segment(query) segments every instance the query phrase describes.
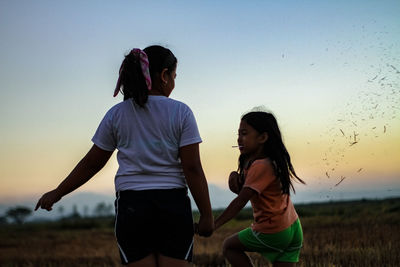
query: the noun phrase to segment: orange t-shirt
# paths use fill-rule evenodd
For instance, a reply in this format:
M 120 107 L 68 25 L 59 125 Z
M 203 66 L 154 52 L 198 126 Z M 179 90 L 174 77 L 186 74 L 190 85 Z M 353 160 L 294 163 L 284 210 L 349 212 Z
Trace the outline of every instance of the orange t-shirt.
M 256 191 L 258 194 L 250 199 L 253 210 L 254 221 L 252 225 L 252 230 L 263 233 L 275 233 L 283 230 L 289 227 L 298 217 L 289 195 L 282 193 L 280 181 L 275 174 L 273 165 L 269 159 L 263 159 L 255 160 L 247 171 L 245 171 L 245 180 L 244 187 L 248 187 Z

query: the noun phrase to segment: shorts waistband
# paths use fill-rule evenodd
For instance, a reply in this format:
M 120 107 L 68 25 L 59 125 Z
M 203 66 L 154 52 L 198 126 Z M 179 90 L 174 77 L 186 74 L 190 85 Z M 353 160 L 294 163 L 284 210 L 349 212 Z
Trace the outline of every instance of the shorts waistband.
M 144 195 L 148 196 L 153 194 L 159 196 L 164 195 L 168 195 L 172 194 L 177 195 L 187 195 L 188 193 L 188 189 L 186 188 L 174 188 L 172 189 L 159 189 L 139 190 L 123 190 L 116 192 L 116 196 L 118 197 L 118 193 L 120 197 L 138 196 L 143 195 Z

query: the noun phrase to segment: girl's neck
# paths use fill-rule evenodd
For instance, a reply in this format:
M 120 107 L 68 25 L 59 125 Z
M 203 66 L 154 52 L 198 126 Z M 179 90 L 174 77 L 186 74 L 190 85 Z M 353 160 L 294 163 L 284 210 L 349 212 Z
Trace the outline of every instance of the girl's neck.
M 163 89 L 156 85 L 149 91 L 148 95 L 152 95 L 161 96 L 169 97 L 169 95 L 166 95 L 166 94 Z
M 249 156 L 249 160 L 254 161 L 254 160 L 266 158 L 266 156 L 263 150 L 263 147 L 260 147 L 256 152 L 250 155 Z
M 156 95 L 163 96 L 165 95 L 161 92 L 157 90 L 153 89 L 149 91 L 149 95 Z

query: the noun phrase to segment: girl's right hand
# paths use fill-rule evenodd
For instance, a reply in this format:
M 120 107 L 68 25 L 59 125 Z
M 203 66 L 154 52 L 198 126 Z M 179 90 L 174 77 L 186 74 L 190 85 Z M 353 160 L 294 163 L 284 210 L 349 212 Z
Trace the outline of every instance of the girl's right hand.
M 234 193 L 239 194 L 240 191 L 243 185 L 242 184 L 240 180 L 240 176 L 238 172 L 234 171 L 232 171 L 229 176 L 229 182 L 228 180 L 230 190 Z
M 36 208 L 35 206 L 35 211 L 39 208 L 45 209 L 49 211 L 53 210 L 52 209 L 52 206 L 61 199 L 61 197 L 57 189 L 55 189 L 46 193 L 41 197 L 37 203 Z

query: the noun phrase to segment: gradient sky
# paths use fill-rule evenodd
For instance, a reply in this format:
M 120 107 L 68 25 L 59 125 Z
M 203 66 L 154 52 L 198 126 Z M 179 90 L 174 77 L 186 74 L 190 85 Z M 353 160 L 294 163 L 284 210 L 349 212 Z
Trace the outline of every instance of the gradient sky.
M 178 59 L 176 87 L 170 97 L 185 102 L 194 111 L 203 141 L 201 152 L 203 165 L 208 181 L 225 188 L 227 176 L 236 166 L 238 151 L 230 146 L 236 145 L 237 131 L 241 114 L 257 106 L 271 111 L 276 115 L 297 172 L 309 185 L 297 185 L 298 190 L 394 190 L 400 195 L 400 21 L 400 1 L 284 1 L 35 1 L 20 1 L 2 0 L 0 4 L 0 146 L 0 204 L 28 198 L 36 199 L 44 192 L 54 188 L 65 177 L 92 145 L 90 140 L 106 111 L 123 97 L 112 98 L 119 67 L 125 54 L 135 47 L 144 48 L 149 45 L 159 44 L 170 48 Z M 114 157 L 99 174 L 79 190 L 112 193 L 117 163 Z

